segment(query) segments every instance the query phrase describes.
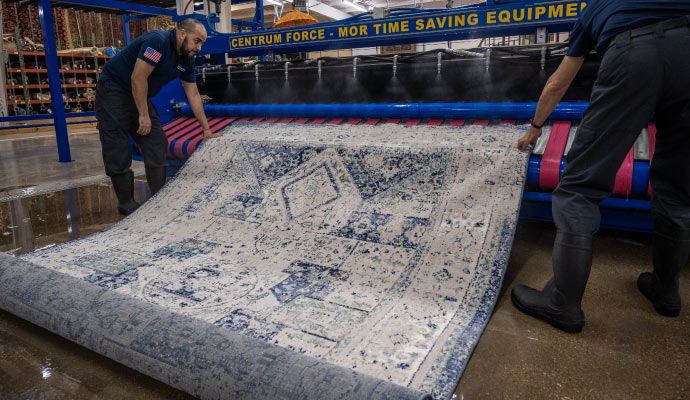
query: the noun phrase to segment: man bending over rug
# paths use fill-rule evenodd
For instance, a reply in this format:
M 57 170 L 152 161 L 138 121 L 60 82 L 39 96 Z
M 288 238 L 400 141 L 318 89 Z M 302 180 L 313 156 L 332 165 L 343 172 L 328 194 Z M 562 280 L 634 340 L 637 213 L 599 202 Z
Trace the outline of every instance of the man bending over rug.
M 690 0 L 591 0 L 573 28 L 567 55 L 544 87 L 530 130 L 517 144 L 522 151 L 535 144 L 542 132 L 541 127 L 563 96 L 583 63 L 585 55 L 594 48 L 602 62 L 593 88 L 590 102 L 568 155 L 564 174 L 553 194 L 552 213 L 557 230 L 552 259 L 554 276 L 541 291 L 520 285 L 513 288 L 511 299 L 519 310 L 567 332 L 581 332 L 585 322 L 581 304 L 592 262 L 592 237 L 599 229 L 600 219 L 598 204 L 612 193 L 616 172 L 653 113 L 657 129 L 656 148 L 650 170 L 652 212 L 654 219 L 653 271 L 641 274 L 637 282 L 638 289 L 651 302 L 658 313 L 665 316 L 678 316 L 680 311 L 679 272 L 687 262 L 690 249 L 690 91 Z
M 154 30 L 141 36 L 105 64 L 97 86 L 95 108 L 106 174 L 110 177 L 118 199 L 118 213 L 128 215 L 140 206 L 133 198 L 133 173 L 131 169 L 131 157 L 130 136 L 140 148 L 144 158 L 146 177 L 152 196 L 165 184 L 166 172 L 167 139 L 155 108 L 150 100 L 167 83 L 179 77 L 192 110 L 203 129 L 204 140 L 219 136 L 211 132 L 203 108 L 203 104 L 195 81 L 194 60 L 207 38 L 206 28 L 197 20 L 189 18 L 178 23 L 177 28 L 169 31 Z

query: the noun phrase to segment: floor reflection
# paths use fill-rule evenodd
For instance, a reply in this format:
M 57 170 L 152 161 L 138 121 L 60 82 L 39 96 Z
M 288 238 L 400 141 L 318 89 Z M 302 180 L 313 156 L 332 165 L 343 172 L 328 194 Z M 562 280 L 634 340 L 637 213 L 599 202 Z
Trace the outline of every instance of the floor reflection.
M 117 199 L 110 183 L 97 184 L 69 189 L 62 191 L 23 198 L 0 203 L 0 251 L 15 255 L 27 253 L 40 248 L 65 242 L 100 231 L 122 219 L 117 212 Z M 145 180 L 135 178 L 135 199 L 141 203 L 148 198 L 148 188 Z

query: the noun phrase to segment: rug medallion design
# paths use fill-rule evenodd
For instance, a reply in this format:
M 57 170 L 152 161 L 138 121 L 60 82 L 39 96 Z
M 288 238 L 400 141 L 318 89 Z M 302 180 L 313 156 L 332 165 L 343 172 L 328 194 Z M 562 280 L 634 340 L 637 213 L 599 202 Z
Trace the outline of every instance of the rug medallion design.
M 524 131 L 514 127 L 408 127 L 392 125 L 346 127 L 269 124 L 235 124 L 226 129 L 224 137 L 206 142 L 167 186 L 131 216 L 107 230 L 76 241 L 30 253 L 22 259 L 134 299 L 159 305 L 173 312 L 419 392 L 430 393 L 436 398 L 449 398 L 493 308 L 502 280 L 514 234 L 527 164 L 527 154 L 518 152 L 514 144 Z

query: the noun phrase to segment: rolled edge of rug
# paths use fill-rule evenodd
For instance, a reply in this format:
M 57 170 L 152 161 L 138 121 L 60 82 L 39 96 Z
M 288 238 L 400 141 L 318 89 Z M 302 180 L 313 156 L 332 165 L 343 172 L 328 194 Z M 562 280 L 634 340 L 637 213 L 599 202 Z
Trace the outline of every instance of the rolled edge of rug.
M 203 399 L 402 399 L 431 399 L 430 395 L 416 391 L 345 368 L 190 317 L 174 313 L 160 306 L 120 294 L 73 277 L 0 252 L 0 308 L 30 322 L 171 386 Z

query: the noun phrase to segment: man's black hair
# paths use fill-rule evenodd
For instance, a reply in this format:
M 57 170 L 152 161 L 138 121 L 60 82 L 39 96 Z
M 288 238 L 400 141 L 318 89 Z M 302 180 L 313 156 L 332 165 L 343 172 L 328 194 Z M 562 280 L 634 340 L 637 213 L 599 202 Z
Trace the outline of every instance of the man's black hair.
M 196 30 L 201 26 L 203 26 L 203 25 L 199 20 L 190 17 L 180 21 L 177 24 L 177 29 L 183 29 L 188 32 L 192 32 Z

